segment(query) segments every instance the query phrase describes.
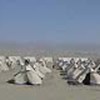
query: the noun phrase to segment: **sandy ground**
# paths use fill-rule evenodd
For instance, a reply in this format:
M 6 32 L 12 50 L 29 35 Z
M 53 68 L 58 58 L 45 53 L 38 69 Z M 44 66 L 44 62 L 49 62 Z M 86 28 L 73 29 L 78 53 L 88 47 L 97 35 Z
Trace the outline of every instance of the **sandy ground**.
M 17 72 L 17 70 L 15 70 L 8 72 L 0 73 L 0 100 L 100 100 L 100 87 L 98 86 L 71 86 L 73 85 L 69 86 L 66 82 L 66 80 L 63 80 L 61 76 L 60 77 L 60 72 L 56 70 L 53 70 L 52 75 L 48 75 L 47 78 L 46 78 L 41 86 L 32 86 L 22 85 L 18 85 L 10 84 L 5 81 L 7 81 L 12 78 L 13 74 Z

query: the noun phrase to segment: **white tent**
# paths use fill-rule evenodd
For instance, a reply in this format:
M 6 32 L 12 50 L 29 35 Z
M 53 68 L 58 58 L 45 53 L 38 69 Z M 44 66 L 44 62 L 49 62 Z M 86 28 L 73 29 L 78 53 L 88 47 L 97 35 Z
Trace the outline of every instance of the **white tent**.
M 4 71 L 8 71 L 9 69 L 6 63 L 6 60 L 4 56 L 0 56 L 0 68 L 1 72 Z
M 14 82 L 17 84 L 24 84 L 29 83 L 33 85 L 35 85 L 42 84 L 42 80 L 41 79 L 38 75 L 36 71 L 31 67 L 33 66 L 28 65 L 26 66 L 22 66 L 25 67 L 25 70 L 21 71 L 14 76 Z M 23 67 L 23 69 L 24 69 L 24 68 Z
M 39 64 L 37 62 L 33 65 L 33 69 L 34 68 L 36 73 L 40 78 L 44 79 L 45 77 L 44 72 L 43 74 L 40 70 L 41 65 L 40 67 Z

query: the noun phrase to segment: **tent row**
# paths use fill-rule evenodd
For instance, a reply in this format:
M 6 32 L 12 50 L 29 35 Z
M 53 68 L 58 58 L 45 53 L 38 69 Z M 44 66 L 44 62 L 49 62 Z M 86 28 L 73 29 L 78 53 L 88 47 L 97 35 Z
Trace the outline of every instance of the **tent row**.
M 93 60 L 89 58 L 74 58 L 76 57 L 64 58 L 62 57 L 61 59 L 61 57 L 57 59 L 55 65 L 57 68 L 58 69 L 60 69 L 64 76 L 65 77 L 66 77 L 68 83 L 73 84 L 87 84 L 96 85 L 100 85 L 100 76 L 98 72 L 100 72 L 99 70 L 100 68 L 100 64 L 97 65 L 94 60 Z
M 25 60 L 30 60 L 31 64 L 33 64 L 39 60 L 44 60 L 46 64 L 47 63 L 52 63 L 52 61 L 53 61 L 51 57 L 42 57 L 38 59 L 35 57 L 34 57 L 30 56 L 32 57 L 28 56 L 24 57 L 18 56 L 0 56 L 0 72 L 5 71 L 10 71 L 8 70 L 13 69 L 17 67 L 18 66 L 24 65 L 24 60 L 27 59 Z
M 15 68 L 20 67 L 20 70 L 13 76 L 13 80 L 15 84 L 27 84 L 38 85 L 42 84 L 44 79 L 45 79 L 46 75 L 51 73 L 52 71 L 49 66 L 50 63 L 52 67 L 61 70 L 61 74 L 63 74 L 66 78 L 68 83 L 73 84 L 87 84 L 100 85 L 100 63 L 97 64 L 94 60 L 89 58 L 69 57 L 60 57 L 56 59 L 54 59 L 51 57 L 44 57 L 38 58 L 30 56 L 23 57 L 19 56 L 7 56 L 9 57 L 4 56 L 0 56 L 0 72 L 4 71 L 8 71 Z
M 51 73 L 52 72 L 50 68 L 49 69 L 47 63 L 51 63 L 50 62 L 49 58 L 48 61 L 46 61 L 47 57 L 46 59 L 42 58 L 38 59 L 35 59 L 35 57 L 23 57 L 19 63 L 20 64 L 16 66 L 20 66 L 20 70 L 15 74 L 14 75 L 12 79 L 10 80 L 14 80 L 12 81 L 16 84 L 22 85 L 25 84 L 37 85 L 41 85 L 43 82 L 43 81 L 46 77 L 46 75 Z

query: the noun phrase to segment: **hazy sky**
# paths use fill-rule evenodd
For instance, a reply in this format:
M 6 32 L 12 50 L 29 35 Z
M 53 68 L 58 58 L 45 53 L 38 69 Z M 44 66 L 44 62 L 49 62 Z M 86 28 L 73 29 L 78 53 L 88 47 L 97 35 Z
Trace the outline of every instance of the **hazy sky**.
M 21 42 L 25 42 L 52 43 L 73 43 L 71 44 L 78 43 L 86 43 L 100 44 L 100 0 L 0 0 L 0 41 L 4 41 L 5 42 L 10 41 Z

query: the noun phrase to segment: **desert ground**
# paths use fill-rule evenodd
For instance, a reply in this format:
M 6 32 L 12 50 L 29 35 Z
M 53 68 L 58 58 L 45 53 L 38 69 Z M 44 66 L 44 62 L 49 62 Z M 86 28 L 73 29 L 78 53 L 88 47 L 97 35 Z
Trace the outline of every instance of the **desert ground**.
M 2 73 L 0 75 L 0 99 L 3 100 L 29 100 L 27 99 L 32 100 L 99 100 L 100 98 L 100 87 L 98 86 L 84 86 L 82 85 L 78 86 L 68 85 L 66 80 L 63 80 L 59 73 L 59 71 L 55 70 L 53 70 L 52 75 L 48 75 L 41 86 L 22 85 L 18 85 L 12 84 L 7 83 L 8 80 L 12 78 L 13 74 L 16 73 L 17 70 L 11 70 L 13 71 Z
M 68 85 L 66 80 L 62 79 L 62 75 L 61 77 L 60 74 L 59 70 L 53 69 L 52 70 L 52 74 L 48 75 L 44 80 L 42 85 L 38 86 L 26 85 L 21 85 L 9 84 L 7 81 L 11 79 L 16 72 L 18 72 L 19 68 L 14 68 L 16 69 L 6 72 L 4 72 L 0 73 L 0 100 L 31 100 L 100 100 L 100 86 L 89 86 L 81 85 L 77 86 L 73 85 Z M 13 54 L 10 51 L 6 52 L 7 50 L 6 51 L 2 51 L 0 54 L 3 55 L 7 55 L 7 54 L 11 55 L 14 55 L 15 51 L 14 50 Z M 71 56 L 82 56 L 82 54 L 77 54 L 71 53 L 73 54 L 66 53 L 66 55 Z M 98 55 L 91 55 L 87 54 L 84 56 L 91 56 L 95 58 Z M 63 53 L 61 52 L 61 54 L 57 54 L 57 52 L 51 55 L 55 56 L 54 55 L 54 54 L 59 56 L 60 55 Z M 21 51 L 20 53 L 19 52 L 18 55 L 21 55 Z M 45 54 L 45 52 L 42 54 L 41 55 Z M 63 56 L 65 54 L 61 55 Z M 17 56 L 17 52 L 16 54 Z M 99 58 L 99 55 L 98 56 Z

